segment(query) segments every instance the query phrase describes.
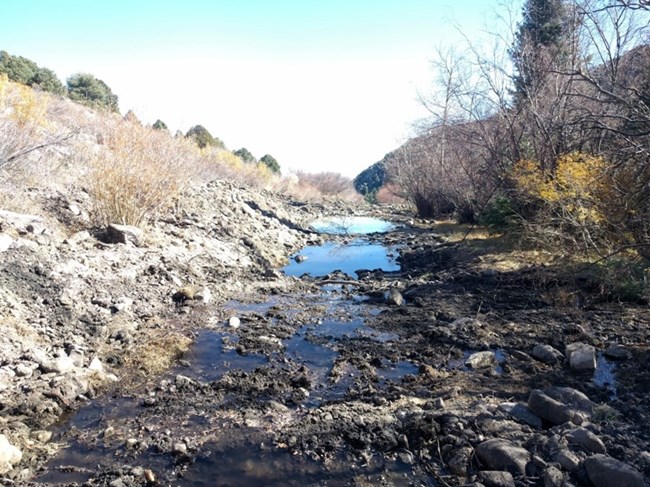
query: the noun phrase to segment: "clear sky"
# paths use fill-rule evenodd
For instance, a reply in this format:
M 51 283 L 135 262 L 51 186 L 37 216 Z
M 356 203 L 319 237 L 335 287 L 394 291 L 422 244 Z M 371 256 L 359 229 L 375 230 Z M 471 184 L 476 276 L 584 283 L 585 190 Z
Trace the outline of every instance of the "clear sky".
M 132 109 L 145 124 L 160 118 L 175 132 L 200 123 L 234 150 L 245 146 L 258 158 L 269 152 L 279 161 L 284 170 L 338 171 L 352 177 L 404 141 L 414 121 L 427 115 L 416 99 L 418 91 L 425 92 L 433 76 L 429 62 L 437 45 L 460 41 L 455 23 L 470 36 L 479 31 L 495 9 L 496 0 L 182 0 L 1 0 L 0 49 L 29 58 L 41 66 L 52 68 L 63 81 L 74 72 L 88 72 L 105 81 L 119 97 L 121 113 Z

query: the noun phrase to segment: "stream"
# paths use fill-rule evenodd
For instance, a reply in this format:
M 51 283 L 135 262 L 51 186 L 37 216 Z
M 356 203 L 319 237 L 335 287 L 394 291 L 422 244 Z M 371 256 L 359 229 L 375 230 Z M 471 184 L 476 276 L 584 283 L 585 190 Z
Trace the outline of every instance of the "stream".
M 293 455 L 273 443 L 270 431 L 299 420 L 310 411 L 345 400 L 362 372 L 349 354 L 357 350 L 389 349 L 400 337 L 395 333 L 375 330 L 365 322 L 382 311 L 382 307 L 340 285 L 329 285 L 313 296 L 280 296 L 258 303 L 228 302 L 225 307 L 235 319 L 196 332 L 194 345 L 181 362 L 155 384 L 132 395 L 116 394 L 89 402 L 54 430 L 54 440 L 66 445 L 35 481 L 55 484 L 92 482 L 104 485 L 110 478 L 133 479 L 133 485 L 151 483 L 153 478 L 167 485 L 311 485 L 325 482 L 344 483 L 359 477 L 372 484 L 388 481 L 393 485 L 409 485 L 412 463 L 396 455 L 391 459 L 373 456 L 360 464 L 348 460 L 342 450 L 336 463 Z M 369 218 L 333 218 L 313 222 L 317 231 L 339 237 L 318 246 L 308 246 L 292 257 L 283 271 L 288 276 L 323 277 L 337 271 L 358 279 L 357 269 L 398 272 L 397 249 L 374 242 L 365 235 L 393 230 L 393 223 Z M 371 373 L 377 388 L 389 387 L 418 372 L 418 365 L 409 361 L 376 356 L 362 373 Z

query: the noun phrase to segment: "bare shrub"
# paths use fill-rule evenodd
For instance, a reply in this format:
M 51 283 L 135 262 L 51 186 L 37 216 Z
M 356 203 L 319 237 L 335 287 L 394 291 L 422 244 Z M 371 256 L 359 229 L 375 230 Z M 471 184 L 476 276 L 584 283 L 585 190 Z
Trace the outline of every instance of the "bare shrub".
M 339 173 L 333 172 L 310 173 L 299 171 L 296 174 L 299 181 L 299 185 L 302 185 L 304 190 L 315 192 L 326 198 L 332 198 L 351 201 L 359 201 L 361 198 L 355 190 L 351 179 L 344 176 Z

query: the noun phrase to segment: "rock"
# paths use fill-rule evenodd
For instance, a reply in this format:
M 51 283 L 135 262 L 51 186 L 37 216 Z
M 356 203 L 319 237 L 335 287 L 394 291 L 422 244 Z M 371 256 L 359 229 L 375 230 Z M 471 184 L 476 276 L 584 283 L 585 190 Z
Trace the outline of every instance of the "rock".
M 584 428 L 578 428 L 569 432 L 566 437 L 569 442 L 580 446 L 588 452 L 595 453 L 606 453 L 606 447 L 600 438 L 591 432 Z
M 551 466 L 544 471 L 543 480 L 544 478 L 544 487 L 563 487 L 564 477 L 561 471 L 555 467 Z
M 175 443 L 172 448 L 172 453 L 176 455 L 186 455 L 187 453 L 187 445 L 184 443 L 182 443 L 178 442 L 180 443 Z
M 33 369 L 30 367 L 24 364 L 20 363 L 14 368 L 16 376 L 21 377 L 30 377 L 33 373 Z
M 479 444 L 476 448 L 475 452 L 481 462 L 492 470 L 507 471 L 517 476 L 521 476 L 525 475 L 526 465 L 529 461 L 530 455 L 528 451 L 507 440 L 501 439 L 491 439 Z
M 94 357 L 88 366 L 88 369 L 97 373 L 102 374 L 104 373 L 104 367 L 102 363 L 99 358 L 95 357 Z
M 469 447 L 463 447 L 451 452 L 449 459 L 447 463 L 452 474 L 463 477 L 467 476 L 471 462 L 471 460 L 473 453 L 473 449 Z
M 478 475 L 483 484 L 487 487 L 515 487 L 514 478 L 510 472 L 502 471 L 481 471 Z
M 297 263 L 301 263 L 307 260 L 308 258 L 307 256 L 300 254 L 299 254 L 294 257 L 294 261 Z
M 596 367 L 596 352 L 593 346 L 579 342 L 573 343 L 566 345 L 565 354 L 571 369 L 576 372 L 593 372 Z
M 6 234 L 2 233 L 1 235 L 0 233 L 0 253 L 6 251 L 10 248 L 14 241 L 13 238 Z
M 391 288 L 385 295 L 385 300 L 387 304 L 397 306 L 401 306 L 405 304 L 404 296 L 395 288 Z
M 465 365 L 474 369 L 490 367 L 496 363 L 496 357 L 494 352 L 488 351 L 482 351 L 471 354 L 465 361 Z
M 45 232 L 45 228 L 43 226 L 43 219 L 37 216 L 17 213 L 5 210 L 0 210 L 0 220 L 5 222 L 12 227 L 22 232 L 27 232 L 37 234 L 41 234 Z
M 56 358 L 43 360 L 39 365 L 41 369 L 46 373 L 50 373 L 63 374 L 72 370 L 75 368 L 74 362 L 72 358 L 68 356 L 64 356 Z
M 125 441 L 125 445 L 127 449 L 131 449 L 137 446 L 138 442 L 138 440 L 134 438 L 130 438 Z
M 568 422 L 572 422 L 579 425 L 586 421 L 591 415 L 593 409 L 593 405 L 589 399 L 583 394 L 571 388 L 551 388 L 543 391 L 538 389 L 531 391 L 528 402 L 529 409 L 540 417 L 554 424 L 562 424 Z
M 548 364 L 555 364 L 563 360 L 564 356 L 560 351 L 551 346 L 547 344 L 537 344 L 533 349 L 532 356 Z
M 637 487 L 647 487 L 642 475 L 628 464 L 602 454 L 597 454 L 585 459 L 584 464 L 589 480 L 593 483 L 595 487 L 610 487 L 614 486 Z
M 82 367 L 84 364 L 85 359 L 85 355 L 83 351 L 78 349 L 72 349 L 69 354 L 69 356 L 72 360 L 75 367 Z
M 564 449 L 557 452 L 553 457 L 553 461 L 557 463 L 565 470 L 569 472 L 575 472 L 579 467 L 580 461 L 578 457 L 572 452 L 568 450 Z
M 604 354 L 607 358 L 615 360 L 625 360 L 630 359 L 632 355 L 630 351 L 625 347 L 619 344 L 612 344 L 605 350 Z
M 239 318 L 235 316 L 231 316 L 228 321 L 228 325 L 230 328 L 237 329 L 241 326 L 241 322 Z
M 143 239 L 143 231 L 137 227 L 129 225 L 109 224 L 106 230 L 106 238 L 109 243 L 122 243 L 124 244 L 131 243 L 137 246 L 141 244 Z
M 200 301 L 201 301 L 206 304 L 210 303 L 212 299 L 212 295 L 210 289 L 206 286 L 202 288 L 195 294 L 194 299 Z
M 519 403 L 503 403 L 499 405 L 499 409 L 511 415 L 515 419 L 537 429 L 542 429 L 542 419 L 530 410 L 526 405 Z
M 22 452 L 18 448 L 11 444 L 4 434 L 0 434 L 0 474 L 4 474 L 12 470 L 14 466 L 20 462 L 22 458 Z

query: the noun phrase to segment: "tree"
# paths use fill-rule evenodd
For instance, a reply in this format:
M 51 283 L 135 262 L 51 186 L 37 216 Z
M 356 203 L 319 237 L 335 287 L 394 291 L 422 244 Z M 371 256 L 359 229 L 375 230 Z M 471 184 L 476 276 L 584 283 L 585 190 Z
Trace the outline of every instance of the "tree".
M 155 123 L 152 126 L 153 129 L 160 130 L 168 130 L 168 126 L 162 121 L 163 120 L 157 119 Z
M 272 156 L 269 154 L 265 154 L 260 160 L 260 162 L 265 164 L 271 171 L 277 174 L 281 173 L 280 172 L 280 165 L 276 159 Z
M 41 68 L 34 62 L 26 58 L 19 56 L 12 56 L 5 51 L 0 51 L 0 73 L 5 73 L 10 80 L 30 86 L 37 87 L 45 91 L 57 94 L 63 94 L 65 90 L 62 84 L 53 71 L 47 68 Z
M 210 133 L 204 126 L 200 125 L 195 125 L 189 129 L 185 136 L 187 138 L 192 138 L 197 144 L 201 148 L 210 147 L 225 148 L 224 143 L 218 138 L 213 137 Z
M 256 159 L 249 150 L 245 148 L 242 148 L 235 151 L 234 152 L 235 155 L 241 158 L 244 162 L 249 163 L 257 163 Z
M 100 79 L 95 78 L 92 74 L 84 73 L 77 73 L 67 79 L 68 94 L 71 99 L 79 102 L 92 108 L 98 108 L 107 109 L 113 112 L 118 112 L 119 108 L 118 103 L 118 96 L 114 94 L 108 85 Z

